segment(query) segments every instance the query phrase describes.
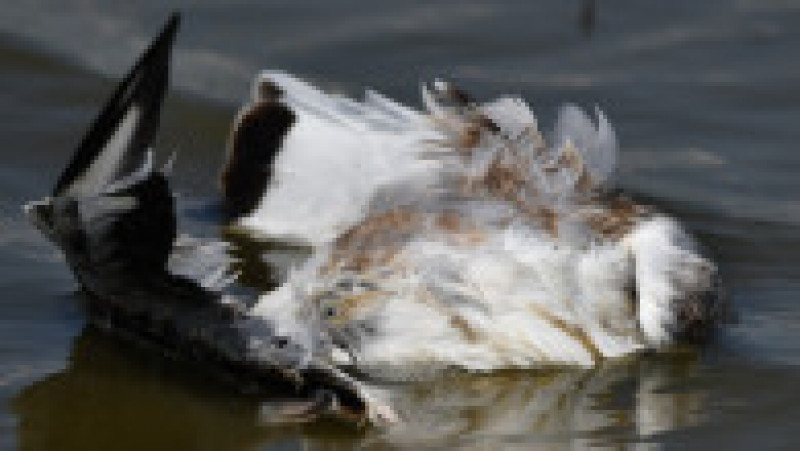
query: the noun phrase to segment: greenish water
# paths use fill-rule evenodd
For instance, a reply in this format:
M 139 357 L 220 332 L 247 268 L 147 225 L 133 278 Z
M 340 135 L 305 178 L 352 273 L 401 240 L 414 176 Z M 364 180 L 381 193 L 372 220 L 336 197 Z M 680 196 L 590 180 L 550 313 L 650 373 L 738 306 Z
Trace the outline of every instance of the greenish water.
M 74 282 L 57 253 L 21 218 L 20 204 L 45 194 L 115 81 L 168 13 L 161 1 L 120 4 L 34 0 L 8 3 L 0 18 L 0 274 L 0 448 L 32 450 L 155 449 L 244 449 L 459 448 L 579 449 L 595 447 L 622 449 L 795 449 L 799 445 L 800 401 L 800 269 L 799 128 L 800 118 L 800 6 L 788 1 L 673 1 L 598 0 L 592 34 L 580 30 L 580 1 L 343 2 L 180 2 L 186 18 L 179 40 L 173 83 L 176 88 L 167 105 L 159 147 L 161 154 L 179 151 L 174 181 L 185 209 L 184 229 L 214 231 L 196 212 L 213 197 L 215 177 L 231 118 L 258 68 L 281 68 L 310 78 L 327 87 L 351 93 L 366 85 L 416 106 L 419 81 L 450 75 L 481 97 L 507 92 L 524 94 L 547 124 L 556 106 L 565 101 L 602 106 L 617 128 L 622 148 L 621 185 L 684 219 L 716 256 L 741 320 L 708 350 L 609 363 L 597 369 L 456 376 L 389 388 L 408 423 L 389 431 L 363 430 L 328 420 L 302 425 L 272 424 L 257 400 L 239 396 L 192 368 L 164 360 L 156 352 L 134 349 L 87 328 Z M 253 269 L 252 283 L 263 283 Z

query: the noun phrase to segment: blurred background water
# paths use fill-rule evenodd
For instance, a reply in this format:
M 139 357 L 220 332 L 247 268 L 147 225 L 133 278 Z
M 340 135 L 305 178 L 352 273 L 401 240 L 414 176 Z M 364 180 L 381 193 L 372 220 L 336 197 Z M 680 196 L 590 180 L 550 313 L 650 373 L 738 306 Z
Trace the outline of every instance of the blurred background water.
M 800 181 L 796 174 L 800 168 L 800 2 L 789 0 L 674 0 L 402 1 L 177 1 L 17 0 L 4 2 L 0 16 L 0 330 L 0 448 L 32 450 L 147 449 L 327 449 L 421 447 L 580 449 L 597 446 L 621 449 L 796 449 L 800 444 L 800 276 Z M 394 388 L 399 407 L 411 420 L 404 429 L 387 431 L 360 430 L 325 421 L 304 425 L 274 425 L 260 413 L 257 402 L 233 394 L 181 366 L 116 342 L 86 327 L 73 279 L 57 253 L 21 217 L 20 204 L 45 194 L 115 82 L 153 36 L 172 8 L 184 11 L 184 23 L 177 45 L 172 84 L 158 148 L 162 156 L 177 149 L 176 187 L 186 205 L 211 199 L 230 121 L 258 69 L 278 67 L 334 90 L 355 95 L 368 86 L 416 107 L 420 81 L 449 76 L 482 99 L 502 93 L 523 94 L 547 125 L 562 102 L 601 106 L 615 125 L 621 142 L 620 184 L 633 194 L 681 217 L 717 258 L 740 321 L 706 351 L 611 363 L 592 370 L 464 376 Z M 188 218 L 188 227 L 204 227 L 201 220 Z

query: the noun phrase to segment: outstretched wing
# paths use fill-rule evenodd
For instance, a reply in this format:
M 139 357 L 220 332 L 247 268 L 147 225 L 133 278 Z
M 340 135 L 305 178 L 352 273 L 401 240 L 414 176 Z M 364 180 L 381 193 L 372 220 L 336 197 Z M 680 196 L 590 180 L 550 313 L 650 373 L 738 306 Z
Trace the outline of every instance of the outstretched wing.
M 174 201 L 167 178 L 156 168 L 150 148 L 156 133 L 168 81 L 170 51 L 180 19 L 174 14 L 161 33 L 125 78 L 97 119 L 54 188 L 52 196 L 26 205 L 26 211 L 38 227 L 61 248 L 74 274 L 88 294 L 89 318 L 95 325 L 127 339 L 154 345 L 165 354 L 197 362 L 212 373 L 220 373 L 224 379 L 267 390 L 282 389 L 307 395 L 320 388 L 336 395 L 337 406 L 348 406 L 361 413 L 373 401 L 362 385 L 326 362 L 315 359 L 308 345 L 279 334 L 275 320 L 251 314 L 240 298 L 221 294 L 232 280 L 225 243 L 183 237 L 177 240 Z

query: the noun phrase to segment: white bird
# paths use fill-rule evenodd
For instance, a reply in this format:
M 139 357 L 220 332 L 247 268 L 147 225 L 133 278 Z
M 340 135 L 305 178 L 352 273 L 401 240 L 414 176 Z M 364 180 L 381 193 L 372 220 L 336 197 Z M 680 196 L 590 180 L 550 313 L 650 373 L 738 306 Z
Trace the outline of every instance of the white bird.
M 358 410 L 376 422 L 395 418 L 378 391 L 353 375 L 397 380 L 446 369 L 486 372 L 506 368 L 537 368 L 556 365 L 586 366 L 644 350 L 662 349 L 680 341 L 704 341 L 721 321 L 726 306 L 719 294 L 716 268 L 676 220 L 633 201 L 612 189 L 617 143 L 613 129 L 599 108 L 593 120 L 575 106 L 563 106 L 552 133 L 544 134 L 526 101 L 511 96 L 480 104 L 444 81 L 422 89 L 425 111 L 417 111 L 369 91 L 362 102 L 328 94 L 281 72 L 263 72 L 254 82 L 254 98 L 235 121 L 223 181 L 225 208 L 230 220 L 257 238 L 285 239 L 312 244 L 314 254 L 273 291 L 262 294 L 254 305 L 224 291 L 236 281 L 222 243 L 176 238 L 174 208 L 166 177 L 155 168 L 150 150 L 166 85 L 169 51 L 177 25 L 176 17 L 120 86 L 59 181 L 52 196 L 25 207 L 34 221 L 64 252 L 77 278 L 94 299 L 93 322 L 126 332 L 244 379 L 290 381 L 306 393 L 322 386 L 334 395 L 322 397 L 327 408 Z
M 280 317 L 283 333 L 310 343 L 322 339 L 330 349 L 325 352 L 360 370 L 395 376 L 432 367 L 455 367 L 478 371 L 558 365 L 594 366 L 599 360 L 667 346 L 683 339 L 699 341 L 712 329 L 721 311 L 715 264 L 705 257 L 677 221 L 611 190 L 617 149 L 615 133 L 599 108 L 595 122 L 573 105 L 562 107 L 553 131 L 545 138 L 530 107 L 521 98 L 505 97 L 480 105 L 444 81 L 422 89 L 426 112 L 418 112 L 369 91 L 362 102 L 326 94 L 284 73 L 264 72 L 255 83 L 254 107 L 245 107 L 242 118 L 258 116 L 265 122 L 271 114 L 263 104 L 279 105 L 293 114 L 293 122 L 273 148 L 250 148 L 239 143 L 252 141 L 243 118 L 233 130 L 229 161 L 264 153 L 275 156 L 264 194 L 237 223 L 258 236 L 277 236 L 315 244 L 315 256 L 292 273 L 283 287 L 262 296 L 253 311 L 268 317 Z

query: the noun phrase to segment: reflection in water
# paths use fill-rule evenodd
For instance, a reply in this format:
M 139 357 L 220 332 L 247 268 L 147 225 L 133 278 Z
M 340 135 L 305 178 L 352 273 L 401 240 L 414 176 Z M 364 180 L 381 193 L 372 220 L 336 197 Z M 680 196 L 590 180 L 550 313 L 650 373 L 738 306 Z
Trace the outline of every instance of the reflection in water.
M 609 363 L 596 369 L 513 372 L 490 375 L 454 375 L 428 381 L 388 387 L 395 404 L 404 418 L 404 424 L 385 430 L 360 430 L 331 421 L 297 424 L 275 423 L 260 416 L 259 400 L 232 393 L 182 365 L 163 360 L 157 353 L 131 349 L 89 328 L 74 340 L 69 368 L 24 389 L 12 404 L 18 416 L 19 449 L 119 449 L 252 449 L 259 446 L 270 449 L 349 449 L 355 446 L 437 446 L 477 448 L 496 442 L 524 447 L 537 443 L 581 449 L 593 446 L 645 440 L 656 434 L 698 424 L 705 396 L 703 389 L 688 386 L 700 370 L 694 355 L 668 356 Z M 644 447 L 657 445 L 641 442 Z
M 702 392 L 677 389 L 697 367 L 692 357 L 685 357 L 656 360 L 648 359 L 609 363 L 591 370 L 568 370 L 512 373 L 489 376 L 462 376 L 397 391 L 395 403 L 408 420 L 407 425 L 390 432 L 381 441 L 408 443 L 423 440 L 427 443 L 440 443 L 444 445 L 473 445 L 484 440 L 524 443 L 547 441 L 565 442 L 580 448 L 650 437 L 655 434 L 696 424 L 704 396 Z
M 236 449 L 256 441 L 256 433 L 247 420 L 253 416 L 256 406 L 230 394 L 198 389 L 202 381 L 180 375 L 175 367 L 157 356 L 148 355 L 111 340 L 93 329 L 87 328 L 74 340 L 68 368 L 32 385 L 21 392 L 13 402 L 12 407 L 18 416 L 18 443 L 21 450 L 155 449 L 153 447 L 179 449 Z

